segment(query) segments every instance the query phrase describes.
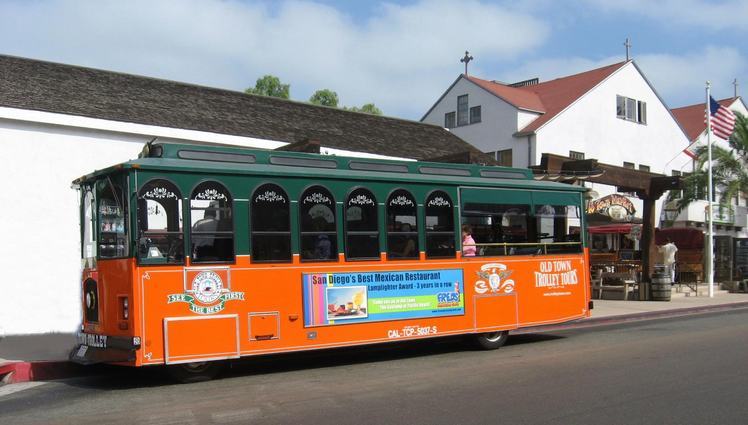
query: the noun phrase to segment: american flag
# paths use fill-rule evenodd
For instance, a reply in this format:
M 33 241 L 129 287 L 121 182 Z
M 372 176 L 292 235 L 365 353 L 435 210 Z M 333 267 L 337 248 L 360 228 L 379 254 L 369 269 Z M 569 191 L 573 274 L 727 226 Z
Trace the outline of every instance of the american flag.
M 727 108 L 721 105 L 710 96 L 710 104 L 711 124 L 714 134 L 721 139 L 728 140 L 734 128 L 735 116 L 733 112 Z

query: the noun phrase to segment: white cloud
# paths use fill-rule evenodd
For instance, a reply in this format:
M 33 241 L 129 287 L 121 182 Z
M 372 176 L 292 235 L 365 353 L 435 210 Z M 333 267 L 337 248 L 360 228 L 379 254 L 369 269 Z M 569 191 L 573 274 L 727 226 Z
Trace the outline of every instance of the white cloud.
M 292 98 L 306 100 L 315 89 L 328 88 L 337 91 L 343 104 L 356 105 L 373 101 L 387 113 L 418 119 L 461 70 L 459 59 L 467 48 L 476 58 L 470 69 L 479 74 L 481 58 L 511 58 L 541 45 L 548 36 L 549 28 L 543 22 L 524 12 L 475 0 L 456 2 L 444 0 L 424 0 L 406 5 L 382 4 L 374 16 L 359 22 L 332 7 L 308 1 L 285 1 L 270 9 L 264 3 L 208 0 L 116 1 L 47 0 L 32 2 L 0 2 L 0 51 L 4 53 L 240 90 L 254 84 L 255 79 L 265 74 L 275 74 L 291 85 Z
M 687 52 L 681 55 L 665 54 L 648 54 L 639 56 L 634 59 L 655 88 L 666 100 L 669 107 L 673 108 L 703 102 L 705 94 L 705 83 L 708 79 L 711 83 L 713 97 L 717 99 L 732 97 L 733 93 L 732 80 L 737 77 L 748 77 L 745 72 L 748 65 L 748 60 L 735 48 L 709 46 L 699 51 Z
M 674 24 L 685 26 L 697 26 L 714 30 L 731 30 L 748 31 L 748 0 L 723 0 L 718 2 L 703 0 L 628 0 L 624 1 L 616 0 L 583 0 L 588 4 L 606 11 L 613 13 L 625 12 L 643 16 L 662 21 L 663 25 L 670 26 Z M 730 37 L 726 33 L 724 37 Z

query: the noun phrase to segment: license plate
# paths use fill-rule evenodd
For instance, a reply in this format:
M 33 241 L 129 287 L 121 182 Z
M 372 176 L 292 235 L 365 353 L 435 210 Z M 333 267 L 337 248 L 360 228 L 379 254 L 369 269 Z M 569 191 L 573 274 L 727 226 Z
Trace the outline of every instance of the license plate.
M 75 357 L 84 358 L 86 353 L 88 349 L 88 346 L 84 345 L 81 345 L 78 350 Z
M 81 333 L 79 335 L 78 342 L 82 345 L 86 345 L 91 347 L 102 348 L 107 348 L 107 337 L 108 336 L 104 335 Z

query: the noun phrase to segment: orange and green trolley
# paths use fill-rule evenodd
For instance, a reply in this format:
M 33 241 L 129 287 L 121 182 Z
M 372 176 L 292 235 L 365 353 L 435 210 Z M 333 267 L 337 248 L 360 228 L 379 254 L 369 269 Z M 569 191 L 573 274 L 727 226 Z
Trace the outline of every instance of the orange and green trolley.
M 462 334 L 470 336 L 481 348 L 499 348 L 514 329 L 560 323 L 590 316 L 588 261 L 583 210 L 584 187 L 534 180 L 529 170 L 488 166 L 368 159 L 202 145 L 149 143 L 138 158 L 85 176 L 73 182 L 80 192 L 83 321 L 78 343 L 70 359 L 81 364 L 109 363 L 133 366 L 167 365 L 184 380 L 211 378 L 225 360 L 242 357 Z M 462 225 L 470 226 L 475 245 L 463 255 Z

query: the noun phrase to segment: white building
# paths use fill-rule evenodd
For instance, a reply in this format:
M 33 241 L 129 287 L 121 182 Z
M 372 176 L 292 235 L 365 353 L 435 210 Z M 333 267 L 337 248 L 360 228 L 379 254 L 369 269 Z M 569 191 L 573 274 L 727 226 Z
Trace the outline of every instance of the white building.
M 690 154 L 698 146 L 705 146 L 707 142 L 705 115 L 705 104 L 701 103 L 672 109 L 672 112 L 688 136 L 691 143 L 690 148 L 685 151 Z M 715 235 L 720 235 L 736 237 L 748 237 L 748 197 L 730 200 L 730 208 L 724 209 L 721 216 L 715 217 L 717 224 L 715 228 Z M 675 218 L 674 227 L 692 227 L 703 228 L 705 221 L 705 212 L 707 203 L 705 194 L 705 200 L 693 202 Z M 723 106 L 748 117 L 748 108 L 741 97 L 735 97 L 717 101 Z M 726 141 L 717 137 L 713 134 L 711 139 L 714 146 L 719 146 L 725 149 L 730 149 Z M 673 170 L 674 174 L 690 172 L 692 168 L 688 167 L 683 170 Z M 720 199 L 719 192 L 715 198 Z
M 149 140 L 228 144 L 269 149 L 315 141 L 321 152 L 334 155 L 424 159 L 468 152 L 483 156 L 469 145 L 442 128 L 416 122 L 345 111 L 284 100 L 137 76 L 0 55 L 0 156 L 5 160 L 0 172 L 6 193 L 0 213 L 3 241 L 0 245 L 3 275 L 0 302 L 0 336 L 54 332 L 75 332 L 80 324 L 81 305 L 79 211 L 77 193 L 71 189 L 71 182 L 82 175 L 135 158 Z
M 604 67 L 544 82 L 534 79 L 512 84 L 507 84 L 461 74 L 422 118 L 423 122 L 444 126 L 482 151 L 491 154 L 503 165 L 522 167 L 539 165 L 543 152 L 579 159 L 595 159 L 603 163 L 668 175 L 674 170 L 683 170 L 691 165 L 691 158 L 682 151 L 690 144 L 688 138 L 665 104 L 634 61 L 626 61 Z M 616 187 L 586 183 L 601 197 L 616 192 Z M 632 198 L 637 217 L 641 217 L 642 200 Z M 657 202 L 656 217 L 660 216 L 662 200 Z

